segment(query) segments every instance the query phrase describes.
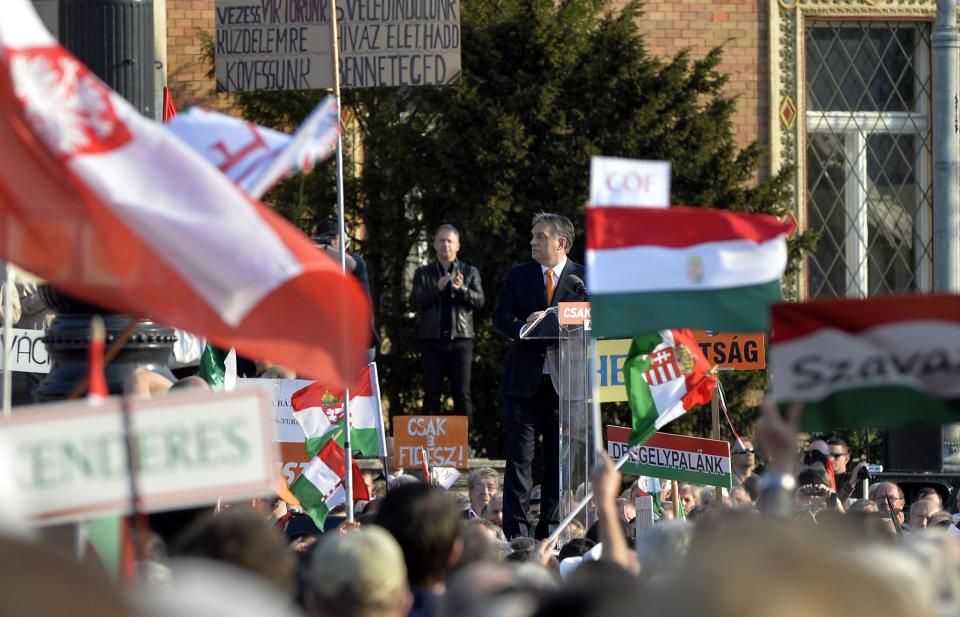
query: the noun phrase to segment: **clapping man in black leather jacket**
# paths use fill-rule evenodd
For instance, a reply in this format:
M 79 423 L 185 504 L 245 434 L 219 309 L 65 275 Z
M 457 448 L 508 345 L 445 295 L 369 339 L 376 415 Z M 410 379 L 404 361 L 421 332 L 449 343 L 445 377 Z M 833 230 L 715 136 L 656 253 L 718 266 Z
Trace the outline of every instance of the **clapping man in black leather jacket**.
M 444 377 L 449 378 L 454 404 L 454 414 L 467 416 L 470 425 L 474 422 L 470 387 L 474 326 L 474 312 L 482 307 L 484 299 L 480 275 L 476 268 L 457 259 L 460 243 L 460 234 L 453 225 L 445 224 L 436 229 L 434 242 L 437 259 L 416 270 L 409 302 L 412 309 L 419 313 L 419 338 L 421 342 L 424 392 L 423 413 L 427 415 L 441 414 L 441 390 Z

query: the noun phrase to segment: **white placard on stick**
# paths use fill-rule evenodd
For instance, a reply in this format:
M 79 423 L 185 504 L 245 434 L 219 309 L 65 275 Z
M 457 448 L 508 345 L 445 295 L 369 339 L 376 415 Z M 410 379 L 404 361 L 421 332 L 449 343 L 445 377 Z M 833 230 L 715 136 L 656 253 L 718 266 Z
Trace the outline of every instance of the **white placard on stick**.
M 142 511 L 148 512 L 217 503 L 217 499 L 241 499 L 273 491 L 277 478 L 277 446 L 273 440 L 269 394 L 257 387 L 231 393 L 172 393 L 153 401 L 131 401 L 131 421 L 136 450 L 135 459 Z M 131 509 L 129 470 L 120 398 L 112 397 L 95 406 L 83 401 L 35 406 L 0 421 L 0 440 L 10 453 L 10 468 L 3 471 L 12 474 L 25 514 L 37 524 L 78 520 L 106 513 L 129 513 Z
M 590 207 L 640 207 L 667 208 L 670 204 L 670 163 L 665 161 L 648 161 L 610 157 L 594 156 L 591 160 L 590 187 Z
M 635 504 L 637 513 L 636 518 L 636 536 L 638 537 L 644 532 L 654 527 L 653 497 L 649 495 L 636 497 Z
M 304 443 L 306 438 L 302 427 L 294 417 L 292 413 L 291 398 L 294 393 L 312 383 L 312 380 L 290 379 L 243 378 L 237 380 L 236 389 L 260 386 L 266 388 L 270 393 L 274 439 L 279 442 Z
M 10 354 L 10 366 L 13 371 L 18 372 L 49 373 L 51 362 L 45 345 L 42 340 L 47 333 L 43 330 L 37 330 L 13 328 L 12 332 L 13 336 Z M 5 368 L 7 364 L 2 361 L 4 355 L 0 352 L 0 368 Z M 0 333 L 0 344 L 2 344 L 2 333 Z

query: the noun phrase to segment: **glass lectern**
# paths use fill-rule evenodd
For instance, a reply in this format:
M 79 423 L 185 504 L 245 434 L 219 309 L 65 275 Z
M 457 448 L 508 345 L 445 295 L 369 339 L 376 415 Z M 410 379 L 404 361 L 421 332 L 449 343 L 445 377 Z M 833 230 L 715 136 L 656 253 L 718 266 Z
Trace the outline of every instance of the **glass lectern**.
M 563 519 L 589 489 L 590 474 L 597 461 L 598 449 L 604 447 L 600 430 L 599 404 L 594 405 L 593 396 L 596 386 L 596 340 L 590 336 L 589 302 L 569 302 L 560 304 L 545 315 L 539 323 L 521 333 L 521 338 L 545 340 L 552 342 L 547 351 L 547 360 L 551 377 L 559 399 L 560 489 L 560 504 L 559 519 Z M 596 509 L 591 503 L 576 518 L 586 530 L 596 522 Z M 560 545 L 571 537 L 569 528 L 560 537 Z

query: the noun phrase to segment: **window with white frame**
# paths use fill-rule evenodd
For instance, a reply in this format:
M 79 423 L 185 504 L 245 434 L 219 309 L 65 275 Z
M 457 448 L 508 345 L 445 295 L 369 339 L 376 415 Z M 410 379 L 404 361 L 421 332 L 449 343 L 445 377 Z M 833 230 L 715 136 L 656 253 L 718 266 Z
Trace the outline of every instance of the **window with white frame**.
M 905 21 L 883 22 L 808 22 L 806 32 L 806 187 L 808 228 L 821 233 L 817 247 L 807 264 L 807 293 L 814 297 L 862 297 L 867 295 L 929 290 L 931 273 L 931 219 L 932 213 L 930 105 L 930 25 L 925 22 Z

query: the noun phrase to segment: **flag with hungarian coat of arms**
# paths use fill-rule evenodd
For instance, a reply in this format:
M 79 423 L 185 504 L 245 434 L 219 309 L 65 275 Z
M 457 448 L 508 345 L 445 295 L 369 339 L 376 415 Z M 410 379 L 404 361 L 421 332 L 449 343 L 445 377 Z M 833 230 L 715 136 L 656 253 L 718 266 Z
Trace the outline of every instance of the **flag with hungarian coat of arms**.
M 318 452 L 291 487 L 290 491 L 298 498 L 301 506 L 319 528 L 323 530 L 327 516 L 336 507 L 346 502 L 346 465 L 344 449 L 329 439 Z M 370 495 L 362 477 L 362 473 L 354 460 L 351 468 L 353 476 L 353 500 L 370 500 Z
M 344 442 L 345 432 L 344 390 L 332 388 L 317 381 L 295 392 L 291 398 L 292 414 L 303 429 L 306 438 L 305 443 L 308 454 L 314 457 L 329 440 L 334 439 L 342 446 Z M 386 452 L 376 367 L 376 363 L 370 363 L 361 375 L 359 388 L 350 391 L 351 449 L 359 452 L 364 456 L 384 456 Z
M 623 369 L 629 405 L 632 411 L 633 427 L 629 442 L 633 446 L 643 442 L 668 423 L 695 407 L 709 402 L 717 385 L 717 378 L 711 371 L 711 365 L 702 352 L 690 330 L 662 330 L 658 332 L 634 338 Z

